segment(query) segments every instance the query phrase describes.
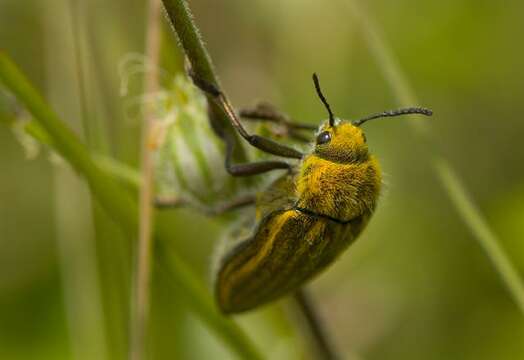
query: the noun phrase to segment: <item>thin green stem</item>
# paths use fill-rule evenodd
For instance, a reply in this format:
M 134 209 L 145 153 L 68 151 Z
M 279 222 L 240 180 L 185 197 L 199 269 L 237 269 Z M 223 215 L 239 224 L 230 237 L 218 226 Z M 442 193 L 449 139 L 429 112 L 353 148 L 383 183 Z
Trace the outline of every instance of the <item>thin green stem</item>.
M 198 30 L 195 24 L 190 10 L 185 0 L 162 0 L 165 9 L 170 22 L 177 34 L 195 76 L 220 89 L 220 85 L 217 77 L 214 71 L 211 59 L 204 45 Z M 208 101 L 211 111 L 210 121 L 213 128 L 219 136 L 223 137 L 225 133 L 234 139 L 234 158 L 238 161 L 246 161 L 246 155 L 239 143 L 239 137 L 231 125 L 228 117 L 213 100 L 208 95 Z
M 78 82 L 77 86 L 78 92 L 79 109 L 83 130 L 89 149 L 107 153 L 108 145 L 103 126 L 97 113 L 96 101 L 93 97 L 92 81 L 90 81 L 93 75 L 91 64 L 87 55 L 91 53 L 88 39 L 86 35 L 89 31 L 88 23 L 89 13 L 88 2 L 73 0 L 69 0 L 69 8 L 73 41 L 73 59 L 76 75 Z
M 437 177 L 439 178 L 458 213 L 473 235 L 484 249 L 518 307 L 524 314 L 524 284 L 518 272 L 510 261 L 508 256 L 499 245 L 500 241 L 491 229 L 463 184 L 458 174 L 446 159 L 441 156 L 438 148 L 431 142 L 429 124 L 425 122 L 413 120 L 410 123 L 416 133 L 422 137 L 431 148 L 433 153 L 432 164 Z M 350 5 L 352 17 L 359 26 L 379 67 L 401 106 L 411 106 L 417 103 L 415 94 L 407 79 L 396 60 L 392 52 L 387 46 L 377 27 L 358 4 L 357 0 L 343 0 Z
M 85 8 L 80 8 L 85 3 L 73 0 L 69 0 L 69 9 L 71 22 L 71 26 L 73 38 L 73 50 L 75 70 L 77 79 L 78 97 L 80 107 L 79 112 L 88 144 L 92 141 L 93 137 L 91 130 L 91 124 L 88 117 L 87 90 L 86 85 L 84 59 L 82 48 L 83 38 L 81 35 L 81 17 L 79 15 Z
M 90 206 L 91 202 L 84 183 L 74 175 L 68 167 L 57 166 L 53 168 L 54 198 L 54 216 L 56 227 L 55 239 L 62 284 L 62 293 L 72 355 L 78 359 L 97 358 L 101 360 L 108 358 L 107 333 L 97 263 L 97 251 L 91 230 Z M 75 20 L 74 4 L 70 1 L 63 6 L 47 7 L 42 14 L 45 25 L 45 53 L 46 87 L 50 102 L 60 111 L 72 119 L 80 118 L 85 131 L 88 120 L 82 61 L 81 56 L 80 22 Z M 52 81 L 58 76 L 68 76 L 63 67 L 57 65 L 57 57 L 72 64 L 76 71 L 76 81 Z M 76 109 L 67 107 L 64 94 L 71 94 L 73 99 L 77 100 L 80 106 Z M 79 201 L 89 206 L 74 209 Z M 71 43 L 73 51 L 69 51 L 69 45 Z M 59 28 L 55 24 L 62 24 Z M 70 235 L 76 232 L 75 237 Z M 72 209 L 78 210 L 72 213 Z
M 301 289 L 294 294 L 294 299 L 299 310 L 304 319 L 303 319 L 309 329 L 311 337 L 315 343 L 315 347 L 318 353 L 318 359 L 331 360 L 339 359 L 324 327 L 319 315 L 310 299 L 309 295 L 305 289 Z
M 124 228 L 131 233 L 136 232 L 136 218 L 132 199 L 92 162 L 91 157 L 85 146 L 79 141 L 77 137 L 58 117 L 50 108 L 9 58 L 0 52 L 0 78 L 3 83 L 20 102 L 26 107 L 50 138 L 57 152 L 66 159 L 79 174 L 83 174 L 90 185 L 109 214 L 119 214 L 118 218 Z
M 98 154 L 92 154 L 93 160 L 100 169 L 109 175 L 114 179 L 126 185 L 132 189 L 137 190 L 140 186 L 141 181 L 140 173 L 132 167 L 106 155 Z M 22 126 L 25 133 L 41 144 L 52 148 L 56 148 L 51 138 L 43 128 L 36 121 L 29 121 Z M 13 126 L 16 121 L 15 115 L 7 112 L 0 108 L 0 121 L 5 123 L 8 126 Z
M 84 145 L 80 142 L 78 138 L 58 117 L 49 107 L 12 61 L 0 51 L 0 82 L 26 107 L 49 137 L 54 148 L 79 174 L 85 177 L 91 188 L 92 193 L 107 213 L 122 229 L 128 236 L 135 237 L 138 225 L 138 209 L 136 201 L 108 174 L 98 167 Z M 262 358 L 247 336 L 237 324 L 223 316 L 214 305 L 211 297 L 205 288 L 183 260 L 175 253 L 171 251 L 168 258 L 162 251 L 157 251 L 164 256 L 158 257 L 163 266 L 170 269 L 169 274 L 174 283 L 180 287 L 187 299 L 186 304 L 242 359 L 258 359 Z M 161 223 L 155 227 L 155 240 L 159 247 L 165 246 L 170 242 L 171 230 Z
M 452 201 L 460 214 L 462 214 L 464 220 L 471 229 L 475 229 L 475 235 L 491 260 L 496 267 L 499 273 L 523 314 L 524 312 L 524 286 L 519 274 L 511 263 L 507 255 L 499 244 L 497 237 L 489 227 L 483 218 L 481 212 L 470 197 L 463 184 L 456 174 L 445 160 L 436 158 L 435 163 L 438 175 Z
M 141 185 L 142 179 L 139 172 L 134 168 L 111 157 L 105 155 L 97 154 L 93 154 L 93 159 L 97 166 L 106 173 L 112 176 L 116 180 L 128 186 L 132 189 L 137 190 Z
M 146 357 L 146 343 L 149 313 L 150 295 L 151 261 L 153 244 L 152 230 L 153 216 L 153 157 L 150 144 L 150 140 L 155 119 L 150 107 L 145 104 L 144 113 L 144 121 L 142 125 L 141 166 L 142 180 L 139 193 L 139 225 L 138 250 L 135 274 L 134 303 L 131 316 L 131 335 L 129 360 L 140 360 Z M 161 5 L 160 0 L 149 0 L 146 42 L 146 56 L 152 65 L 151 71 L 145 76 L 145 93 L 155 93 L 159 89 L 158 68 L 160 53 L 160 15 Z

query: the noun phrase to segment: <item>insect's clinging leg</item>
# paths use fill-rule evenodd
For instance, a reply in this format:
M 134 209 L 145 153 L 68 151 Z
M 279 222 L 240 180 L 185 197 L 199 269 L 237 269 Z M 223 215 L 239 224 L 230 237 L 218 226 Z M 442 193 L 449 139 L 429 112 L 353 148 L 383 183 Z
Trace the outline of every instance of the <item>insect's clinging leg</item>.
M 229 174 L 236 177 L 252 176 L 260 174 L 274 170 L 283 169 L 290 170 L 291 168 L 290 164 L 282 161 L 264 161 L 248 163 L 238 164 L 232 164 L 232 159 L 234 146 L 234 142 L 230 138 L 226 138 L 226 150 L 225 167 Z
M 272 140 L 256 135 L 249 134 L 243 126 L 229 101 L 223 93 L 213 85 L 195 76 L 190 72 L 189 74 L 197 87 L 211 96 L 218 103 L 229 118 L 233 126 L 243 138 L 253 146 L 265 152 L 278 156 L 290 158 L 301 159 L 303 155 L 302 153 L 290 147 L 278 143 Z
M 258 104 L 257 104 L 255 108 L 245 108 L 239 110 L 239 115 L 244 119 L 250 121 L 262 121 L 271 122 L 283 127 L 283 132 L 271 131 L 277 136 L 284 136 L 304 143 L 308 143 L 312 140 L 310 137 L 300 132 L 304 130 L 311 131 L 316 130 L 318 126 L 303 123 L 293 122 L 286 114 L 281 112 L 268 103 L 263 102 Z
M 299 122 L 295 122 L 290 119 L 288 115 L 278 110 L 270 104 L 265 102 L 262 102 L 257 104 L 254 108 L 245 108 L 239 110 L 239 115 L 243 118 L 247 119 L 252 120 L 268 121 L 280 124 L 284 126 L 289 129 L 306 130 L 317 130 L 318 126 L 313 125 Z
M 247 196 L 240 197 L 232 201 L 209 209 L 205 208 L 200 210 L 207 215 L 212 216 L 218 216 L 230 211 L 237 210 L 237 209 L 255 204 L 256 198 L 254 195 L 245 195 Z M 182 199 L 178 198 L 157 198 L 155 201 L 155 207 L 159 209 L 180 208 L 188 206 L 189 204 L 188 202 Z
M 284 131 L 281 131 L 273 129 L 268 129 L 271 133 L 273 135 L 276 137 L 290 138 L 297 141 L 304 143 L 309 143 L 312 139 L 309 137 L 303 134 L 298 130 L 292 129 L 285 127 Z M 266 121 L 263 119 L 253 118 L 246 118 L 247 120 L 256 121 Z
M 244 207 L 254 205 L 256 201 L 255 195 L 247 195 L 236 199 L 228 203 L 223 204 L 207 211 L 206 210 L 207 215 L 214 216 L 221 215 L 230 211 L 237 210 Z
M 241 164 L 226 164 L 226 168 L 230 175 L 237 177 L 252 176 L 275 170 L 281 169 L 285 169 L 289 170 L 290 166 L 286 162 L 272 161 L 260 161 L 262 162 L 257 162 Z

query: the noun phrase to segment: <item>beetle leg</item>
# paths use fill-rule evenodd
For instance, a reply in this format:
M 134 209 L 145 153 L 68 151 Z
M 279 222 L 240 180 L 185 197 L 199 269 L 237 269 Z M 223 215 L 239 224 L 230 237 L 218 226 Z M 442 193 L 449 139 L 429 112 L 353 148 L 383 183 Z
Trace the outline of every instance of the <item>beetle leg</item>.
M 231 104 L 223 92 L 211 84 L 197 77 L 190 71 L 189 74 L 196 86 L 209 95 L 222 109 L 229 118 L 233 126 L 241 136 L 253 146 L 265 152 L 278 156 L 290 158 L 301 159 L 303 155 L 302 153 L 292 148 L 269 139 L 258 135 L 249 134 L 242 124 Z
M 260 174 L 274 170 L 283 169 L 290 170 L 290 165 L 284 162 L 274 161 L 261 161 L 259 162 L 248 163 L 238 164 L 226 164 L 226 168 L 230 175 L 237 177 L 251 176 Z
M 233 157 L 234 143 L 230 137 L 226 137 L 226 150 L 225 167 L 229 174 L 233 176 L 238 177 L 252 176 L 268 172 L 274 170 L 285 169 L 289 171 L 291 170 L 291 165 L 283 161 L 263 161 L 246 163 L 236 164 L 232 164 Z
M 313 125 L 304 123 L 296 122 L 291 120 L 288 115 L 282 112 L 277 109 L 272 105 L 266 102 L 260 102 L 253 108 L 244 108 L 239 110 L 240 117 L 250 120 L 258 121 L 267 121 L 276 123 L 280 124 L 284 126 L 288 129 L 305 130 L 317 130 L 318 126 Z
M 216 216 L 248 206 L 255 204 L 256 200 L 255 195 L 245 195 L 229 202 L 220 205 L 212 208 L 206 208 L 202 209 L 202 212 L 210 216 Z M 155 207 L 159 209 L 163 209 L 180 208 L 188 206 L 189 204 L 188 202 L 182 199 L 178 198 L 157 198 L 155 201 Z
M 221 215 L 230 211 L 237 210 L 244 207 L 254 205 L 256 201 L 255 195 L 245 195 L 247 196 L 240 197 L 227 203 L 222 204 L 205 212 L 209 215 L 214 216 Z
M 270 129 L 275 136 L 285 136 L 297 141 L 304 143 L 309 143 L 311 140 L 309 136 L 305 135 L 300 132 L 305 130 L 309 131 L 316 130 L 317 126 L 292 121 L 287 114 L 281 112 L 267 102 L 260 102 L 253 108 L 244 108 L 239 110 L 239 116 L 248 121 L 261 121 L 274 123 L 284 128 L 283 133 Z

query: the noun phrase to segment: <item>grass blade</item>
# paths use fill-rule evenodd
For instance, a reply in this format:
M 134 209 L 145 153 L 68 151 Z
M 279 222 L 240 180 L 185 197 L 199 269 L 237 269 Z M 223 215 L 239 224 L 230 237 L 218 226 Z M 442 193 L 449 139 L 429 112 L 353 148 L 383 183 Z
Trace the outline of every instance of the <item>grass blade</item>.
M 153 157 L 150 142 L 155 119 L 150 107 L 145 105 L 144 117 L 142 125 L 141 166 L 142 180 L 139 191 L 139 227 L 133 295 L 134 301 L 131 312 L 131 334 L 129 354 L 129 360 L 140 360 L 146 358 L 146 343 L 149 319 L 151 271 L 151 263 L 153 243 L 152 229 L 153 225 Z M 152 65 L 151 71 L 147 73 L 144 81 L 146 94 L 158 91 L 159 85 L 158 72 L 161 38 L 160 17 L 161 5 L 160 0 L 149 0 L 146 42 L 146 56 Z

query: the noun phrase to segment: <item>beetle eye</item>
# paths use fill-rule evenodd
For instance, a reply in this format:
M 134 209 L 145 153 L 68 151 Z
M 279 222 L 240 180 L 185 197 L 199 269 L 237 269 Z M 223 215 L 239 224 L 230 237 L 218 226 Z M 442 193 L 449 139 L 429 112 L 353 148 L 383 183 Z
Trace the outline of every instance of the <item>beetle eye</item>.
M 331 139 L 331 134 L 327 131 L 323 131 L 325 132 L 321 132 L 317 137 L 316 141 L 318 145 L 324 144 L 328 143 Z

